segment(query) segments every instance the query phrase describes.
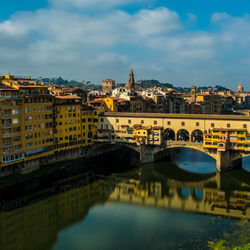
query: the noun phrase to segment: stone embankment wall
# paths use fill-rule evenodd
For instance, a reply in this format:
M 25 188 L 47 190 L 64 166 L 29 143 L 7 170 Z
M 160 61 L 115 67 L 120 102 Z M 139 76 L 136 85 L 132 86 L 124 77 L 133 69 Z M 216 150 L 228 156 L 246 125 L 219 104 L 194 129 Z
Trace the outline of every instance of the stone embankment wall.
M 117 170 L 121 170 L 125 167 L 138 165 L 140 162 L 139 155 L 134 151 L 122 146 L 118 145 L 102 145 L 96 144 L 98 145 L 87 146 L 89 147 L 83 147 L 76 149 L 68 150 L 64 151 L 56 152 L 52 155 L 45 157 L 21 163 L 21 164 L 10 166 L 0 170 L 0 177 L 17 174 L 26 174 L 32 172 L 41 168 L 41 167 L 67 161 L 69 166 L 76 163 L 80 163 L 88 159 L 88 162 L 92 162 L 95 166 L 98 165 L 102 168 L 108 169 L 113 167 L 117 165 Z

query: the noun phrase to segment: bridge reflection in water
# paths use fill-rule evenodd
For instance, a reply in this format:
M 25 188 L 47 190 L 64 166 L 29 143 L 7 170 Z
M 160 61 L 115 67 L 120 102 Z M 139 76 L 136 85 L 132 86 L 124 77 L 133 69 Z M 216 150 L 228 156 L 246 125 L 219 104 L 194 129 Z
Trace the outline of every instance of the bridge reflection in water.
M 60 231 L 76 222 L 83 220 L 94 205 L 109 202 L 119 202 L 165 209 L 172 209 L 205 214 L 226 216 L 241 219 L 250 219 L 250 173 L 243 170 L 236 170 L 222 175 L 218 174 L 193 174 L 172 165 L 164 169 L 152 165 L 128 174 L 119 174 L 108 176 L 99 175 L 91 171 L 75 171 L 71 172 L 64 170 L 58 173 L 42 176 L 16 184 L 9 185 L 0 189 L 1 202 L 0 223 L 0 250 L 11 249 L 50 249 L 55 243 Z

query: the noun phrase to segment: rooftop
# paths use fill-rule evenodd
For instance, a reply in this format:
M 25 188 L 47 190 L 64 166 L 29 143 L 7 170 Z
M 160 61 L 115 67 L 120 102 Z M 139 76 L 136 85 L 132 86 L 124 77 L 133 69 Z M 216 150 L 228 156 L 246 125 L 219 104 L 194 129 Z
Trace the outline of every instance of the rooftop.
M 227 120 L 225 121 L 233 120 L 246 121 L 250 121 L 250 116 L 242 115 L 218 115 L 198 114 L 179 114 L 159 113 L 134 113 L 116 112 L 106 112 L 102 114 L 103 116 L 112 117 L 116 117 L 145 118 L 155 118 L 183 119 L 194 119 L 213 120 Z
M 75 95 L 69 95 L 65 96 L 55 96 L 56 99 L 81 99 L 81 98 Z

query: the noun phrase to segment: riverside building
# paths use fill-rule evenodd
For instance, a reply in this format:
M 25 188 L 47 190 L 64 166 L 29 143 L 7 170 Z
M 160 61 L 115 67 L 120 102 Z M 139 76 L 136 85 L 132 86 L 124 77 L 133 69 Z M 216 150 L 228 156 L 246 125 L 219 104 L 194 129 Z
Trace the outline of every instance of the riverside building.
M 0 168 L 9 171 L 9 166 L 17 166 L 23 168 L 29 167 L 33 170 L 39 167 L 41 162 L 45 163 L 52 159 L 54 154 L 62 151 L 66 153 L 70 150 L 78 148 L 82 148 L 93 144 L 97 137 L 98 119 L 98 114 L 93 108 L 86 106 L 82 103 L 82 98 L 74 95 L 51 95 L 48 88 L 49 87 L 40 82 L 34 81 L 29 78 L 18 78 L 11 75 L 7 75 L 0 78 L 0 116 L 1 120 L 0 125 L 0 142 L 2 146 L 0 148 Z

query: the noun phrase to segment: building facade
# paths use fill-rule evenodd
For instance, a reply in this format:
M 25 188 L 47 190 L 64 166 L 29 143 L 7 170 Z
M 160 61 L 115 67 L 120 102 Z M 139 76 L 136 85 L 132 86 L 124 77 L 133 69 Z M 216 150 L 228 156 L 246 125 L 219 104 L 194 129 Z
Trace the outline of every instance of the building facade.
M 0 116 L 1 120 L 0 127 L 1 131 L 0 136 L 0 142 L 2 146 L 0 148 L 0 168 L 27 163 L 47 157 L 51 156 L 57 152 L 66 151 L 91 145 L 97 140 L 98 120 L 98 114 L 96 110 L 91 107 L 84 105 L 81 97 L 73 95 L 51 95 L 48 87 L 38 82 L 30 80 L 32 79 L 16 78 L 10 75 L 1 78 L 0 89 Z

